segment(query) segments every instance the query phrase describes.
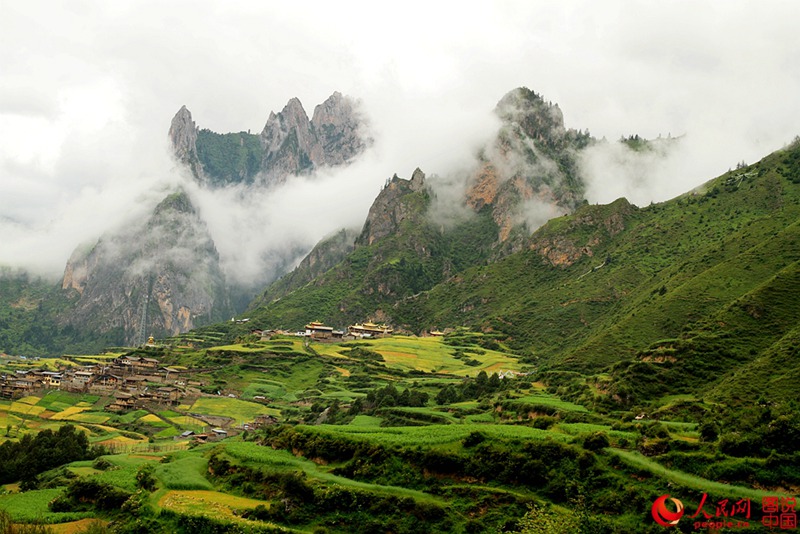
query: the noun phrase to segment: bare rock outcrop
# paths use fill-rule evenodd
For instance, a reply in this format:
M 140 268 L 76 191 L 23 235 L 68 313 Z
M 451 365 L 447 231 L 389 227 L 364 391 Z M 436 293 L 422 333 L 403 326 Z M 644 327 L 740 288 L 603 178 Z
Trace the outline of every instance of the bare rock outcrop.
M 397 231 L 403 221 L 412 214 L 420 213 L 419 206 L 415 205 L 413 197 L 408 194 L 423 191 L 425 184 L 425 174 L 417 167 L 410 180 L 400 178 L 395 174 L 380 193 L 371 206 L 361 233 L 356 241 L 356 246 L 370 244 Z
M 319 167 L 343 165 L 349 162 L 366 148 L 368 140 L 362 137 L 364 126 L 353 100 L 336 92 L 324 102 L 316 107 L 312 119 L 309 119 L 299 99 L 293 97 L 279 114 L 271 113 L 260 135 L 264 153 L 262 161 L 263 178 L 266 183 L 282 182 L 290 175 L 307 173 Z
M 186 164 L 189 167 L 196 179 L 200 180 L 203 172 L 197 149 L 198 130 L 196 125 L 192 118 L 191 113 L 184 104 L 173 118 L 170 127 L 168 135 L 175 155 L 179 162 Z

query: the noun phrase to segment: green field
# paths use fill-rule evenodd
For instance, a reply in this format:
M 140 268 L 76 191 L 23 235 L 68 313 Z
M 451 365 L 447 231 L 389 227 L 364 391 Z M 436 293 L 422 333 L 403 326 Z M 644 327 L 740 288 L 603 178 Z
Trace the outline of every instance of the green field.
M 242 400 L 224 397 L 200 397 L 191 407 L 190 412 L 199 414 L 220 416 L 232 418 L 236 424 L 252 421 L 259 415 L 279 415 L 281 411 L 255 403 Z
M 172 457 L 177 458 L 168 463 L 159 465 L 156 469 L 155 473 L 165 488 L 176 490 L 207 490 L 212 489 L 212 485 L 204 476 L 207 471 L 207 467 L 208 463 L 206 459 L 195 455 L 188 455 L 184 453 L 179 453 Z
M 0 508 L 9 513 L 14 521 L 22 523 L 31 522 L 58 523 L 76 520 L 91 516 L 91 514 L 79 512 L 57 513 L 51 512 L 47 504 L 63 491 L 59 488 L 30 491 L 5 495 L 0 495 Z
M 444 445 L 459 442 L 474 432 L 480 432 L 495 438 L 524 440 L 533 439 L 553 439 L 563 441 L 569 441 L 570 437 L 526 426 L 466 423 L 455 425 L 434 425 L 384 428 L 368 426 L 344 426 L 322 425 L 307 427 L 308 431 L 335 436 L 368 441 L 384 445 L 396 445 L 411 444 L 427 446 Z
M 433 373 L 442 373 L 460 376 L 475 376 L 482 370 L 490 374 L 502 371 L 519 371 L 522 367 L 515 356 L 493 350 L 479 349 L 484 354 L 468 353 L 469 358 L 479 361 L 479 365 L 469 366 L 462 361 L 453 357 L 454 347 L 445 345 L 441 337 L 392 336 L 384 338 L 378 338 L 365 341 L 369 349 L 382 355 L 388 367 L 409 370 L 417 370 Z M 351 344 L 332 345 L 316 343 L 314 349 L 324 354 L 341 356 L 341 351 L 347 349 Z
M 786 491 L 768 490 L 761 490 L 712 481 L 696 476 L 675 470 L 669 469 L 646 457 L 636 452 L 608 448 L 608 452 L 622 459 L 632 467 L 648 472 L 670 482 L 679 484 L 685 487 L 713 494 L 717 496 L 747 498 L 760 501 L 762 497 L 773 496 L 777 494 L 786 494 Z

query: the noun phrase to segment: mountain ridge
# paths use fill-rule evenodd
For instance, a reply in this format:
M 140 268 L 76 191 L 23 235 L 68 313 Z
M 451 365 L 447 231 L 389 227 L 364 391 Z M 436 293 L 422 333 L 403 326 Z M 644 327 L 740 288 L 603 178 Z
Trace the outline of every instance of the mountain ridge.
M 205 186 L 218 187 L 239 183 L 250 184 L 266 187 L 284 183 L 290 176 L 310 173 L 320 168 L 346 165 L 359 156 L 372 142 L 367 132 L 366 122 L 360 111 L 358 102 L 337 91 L 316 107 L 310 120 L 298 97 L 291 98 L 279 113 L 270 112 L 262 131 L 258 135 L 247 132 L 221 134 L 197 127 L 188 108 L 184 104 L 172 119 L 168 137 L 177 160 L 189 167 L 196 181 Z

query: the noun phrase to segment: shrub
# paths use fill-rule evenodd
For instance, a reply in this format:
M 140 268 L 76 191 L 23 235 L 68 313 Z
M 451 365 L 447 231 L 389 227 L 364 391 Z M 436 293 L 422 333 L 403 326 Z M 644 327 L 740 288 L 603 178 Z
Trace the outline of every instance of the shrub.
M 607 436 L 604 432 L 596 432 L 584 437 L 582 444 L 584 448 L 588 450 L 595 451 L 608 447 L 610 444 L 609 440 Z

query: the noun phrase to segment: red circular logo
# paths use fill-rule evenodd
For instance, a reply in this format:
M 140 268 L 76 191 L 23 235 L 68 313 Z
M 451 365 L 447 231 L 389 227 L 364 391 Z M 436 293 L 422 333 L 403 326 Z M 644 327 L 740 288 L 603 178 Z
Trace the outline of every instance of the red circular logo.
M 684 506 L 680 500 L 673 498 L 671 499 L 668 494 L 661 496 L 654 501 L 651 511 L 653 519 L 660 525 L 664 527 L 668 527 L 675 526 L 683 515 L 684 511 Z M 676 511 L 674 512 L 670 511 L 666 506 L 666 500 L 669 499 L 676 505 Z

